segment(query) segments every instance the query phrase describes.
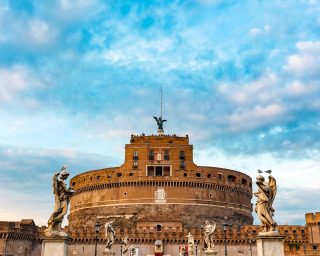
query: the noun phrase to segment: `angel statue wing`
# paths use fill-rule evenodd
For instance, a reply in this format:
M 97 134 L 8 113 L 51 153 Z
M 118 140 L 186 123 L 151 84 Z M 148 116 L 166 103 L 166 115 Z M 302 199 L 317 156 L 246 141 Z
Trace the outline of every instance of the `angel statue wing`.
M 53 179 L 53 184 L 52 182 L 53 186 L 53 194 L 57 194 L 58 190 L 58 177 L 60 173 L 61 172 L 58 172 L 54 174 Z
M 270 189 L 270 198 L 269 202 L 271 207 L 272 207 L 273 202 L 277 192 L 277 188 L 276 179 L 271 175 L 269 175 L 269 180 L 268 184 Z

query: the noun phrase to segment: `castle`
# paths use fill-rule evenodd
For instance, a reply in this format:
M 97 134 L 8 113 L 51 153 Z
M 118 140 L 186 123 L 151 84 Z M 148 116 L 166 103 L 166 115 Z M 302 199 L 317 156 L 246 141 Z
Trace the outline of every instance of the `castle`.
M 217 225 L 215 233 L 215 242 L 218 252 L 224 253 L 224 243 L 227 244 L 229 255 L 255 255 L 255 237 L 259 232 L 260 226 L 252 226 L 252 179 L 244 173 L 234 170 L 222 168 L 196 165 L 193 161 L 193 147 L 189 142 L 189 136 L 165 135 L 161 126 L 157 135 L 131 135 L 130 143 L 125 145 L 125 161 L 121 166 L 89 171 L 77 175 L 70 180 L 70 187 L 78 192 L 71 199 L 69 218 L 69 226 L 65 228 L 72 238 L 69 248 L 69 255 L 89 256 L 93 255 L 95 243 L 98 243 L 98 255 L 104 251 L 105 241 L 103 224 L 111 219 L 116 232 L 116 239 L 113 247 L 116 252 L 120 252 L 120 242 L 123 237 L 127 235 L 130 244 L 135 244 L 138 249 L 138 255 L 155 255 L 155 242 L 162 241 L 164 255 L 178 255 L 179 246 L 186 244 L 189 231 L 194 236 L 199 254 L 203 248 L 202 226 L 206 220 L 216 221 Z M 12 255 L 39 256 L 41 251 L 41 237 L 43 233 L 43 228 L 37 228 L 32 220 L 24 220 L 20 222 L 0 222 L 0 255 Z M 320 255 L 320 213 L 307 213 L 306 218 L 306 226 L 279 226 L 280 233 L 285 236 L 285 245 L 286 255 Z M 95 223 L 102 225 L 100 231 L 95 233 Z M 222 227 L 223 222 L 229 227 L 224 231 Z

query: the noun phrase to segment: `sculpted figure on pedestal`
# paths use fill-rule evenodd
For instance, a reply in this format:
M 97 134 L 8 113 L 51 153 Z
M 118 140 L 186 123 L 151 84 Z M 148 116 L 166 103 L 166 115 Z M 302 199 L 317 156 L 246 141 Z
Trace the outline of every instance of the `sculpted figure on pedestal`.
M 55 201 L 54 210 L 48 222 L 48 228 L 44 231 L 45 236 L 49 237 L 53 237 L 58 236 L 65 237 L 69 236 L 64 232 L 63 232 L 61 227 L 64 217 L 67 213 L 69 202 L 72 195 L 75 191 L 67 188 L 65 181 L 68 177 L 69 173 L 66 165 L 61 168 L 61 170 L 53 176 L 53 192 L 55 197 Z
M 133 244 L 131 248 L 131 256 L 136 256 L 136 248 L 134 244 Z
M 213 234 L 216 228 L 216 224 L 213 220 L 212 222 L 209 221 L 205 221 L 205 225 L 203 226 L 204 230 L 204 241 L 207 246 L 206 252 L 207 251 L 214 251 L 214 236 Z
M 195 244 L 194 239 L 191 233 L 189 232 L 188 236 L 187 234 L 188 242 L 188 255 L 190 256 L 194 256 L 195 254 Z
M 120 255 L 124 256 L 128 256 L 128 239 L 125 235 L 125 237 L 123 237 L 121 241 L 122 245 L 122 254 Z
M 277 187 L 275 178 L 271 174 L 271 170 L 264 171 L 269 174 L 268 178 L 268 182 L 269 183 L 265 182 L 265 178 L 261 175 L 262 171 L 258 170 L 259 175 L 256 178 L 256 183 L 258 187 L 258 191 L 254 193 L 257 198 L 255 210 L 261 222 L 261 226 L 263 227 L 263 232 L 268 232 L 276 230 L 277 223 L 273 220 L 274 212 L 275 211 L 272 205 L 277 191 Z
M 156 120 L 158 128 L 159 131 L 163 131 L 163 123 L 167 121 L 168 120 L 162 119 L 162 116 L 158 117 L 154 117 L 156 116 L 152 117 Z
M 105 236 L 107 241 L 106 245 L 106 249 L 104 250 L 109 251 L 111 251 L 111 247 L 114 242 L 115 238 L 115 232 L 111 224 L 114 222 L 112 221 L 107 221 L 105 225 Z

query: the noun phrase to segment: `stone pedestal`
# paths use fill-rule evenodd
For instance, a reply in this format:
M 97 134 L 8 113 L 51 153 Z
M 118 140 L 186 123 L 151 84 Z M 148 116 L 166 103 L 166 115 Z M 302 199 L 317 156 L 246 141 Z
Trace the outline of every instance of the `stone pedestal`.
M 257 249 L 257 256 L 284 256 L 284 237 L 279 235 L 279 232 L 269 232 L 267 233 L 259 233 L 256 239 Z
M 103 256 L 114 256 L 115 254 L 116 253 L 112 250 L 108 250 L 108 251 L 103 252 Z
M 218 255 L 218 252 L 217 252 L 213 250 L 207 251 L 207 250 L 204 252 L 206 256 L 211 256 Z
M 55 238 L 43 238 L 42 243 L 42 245 L 41 256 L 67 256 L 68 254 L 68 245 L 71 240 L 71 238 L 67 237 L 57 237 Z

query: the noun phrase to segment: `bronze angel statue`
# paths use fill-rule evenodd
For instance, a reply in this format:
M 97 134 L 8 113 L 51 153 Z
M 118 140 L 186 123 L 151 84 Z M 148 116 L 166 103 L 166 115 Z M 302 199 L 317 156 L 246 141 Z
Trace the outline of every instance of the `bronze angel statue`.
M 159 131 L 163 131 L 163 123 L 168 121 L 164 119 L 163 120 L 161 115 L 159 118 L 158 118 L 154 116 L 153 118 L 156 120 L 158 127 L 158 129 Z
M 275 231 L 277 224 L 273 219 L 274 213 L 273 203 L 276 195 L 277 189 L 276 179 L 271 175 L 271 170 L 264 171 L 269 174 L 268 179 L 268 183 L 266 182 L 264 177 L 261 175 L 262 171 L 258 170 L 259 175 L 256 178 L 256 183 L 258 187 L 258 191 L 254 193 L 257 198 L 255 210 L 261 222 L 261 226 L 263 227 L 263 232 Z
M 65 181 L 68 177 L 69 173 L 65 164 L 59 172 L 55 173 L 53 177 L 53 192 L 55 199 L 54 210 L 48 222 L 48 227 L 45 231 L 45 235 L 48 237 L 61 236 L 65 237 L 68 236 L 65 232 L 63 232 L 61 227 L 64 217 L 67 213 L 69 202 L 72 195 L 75 191 L 67 188 Z

